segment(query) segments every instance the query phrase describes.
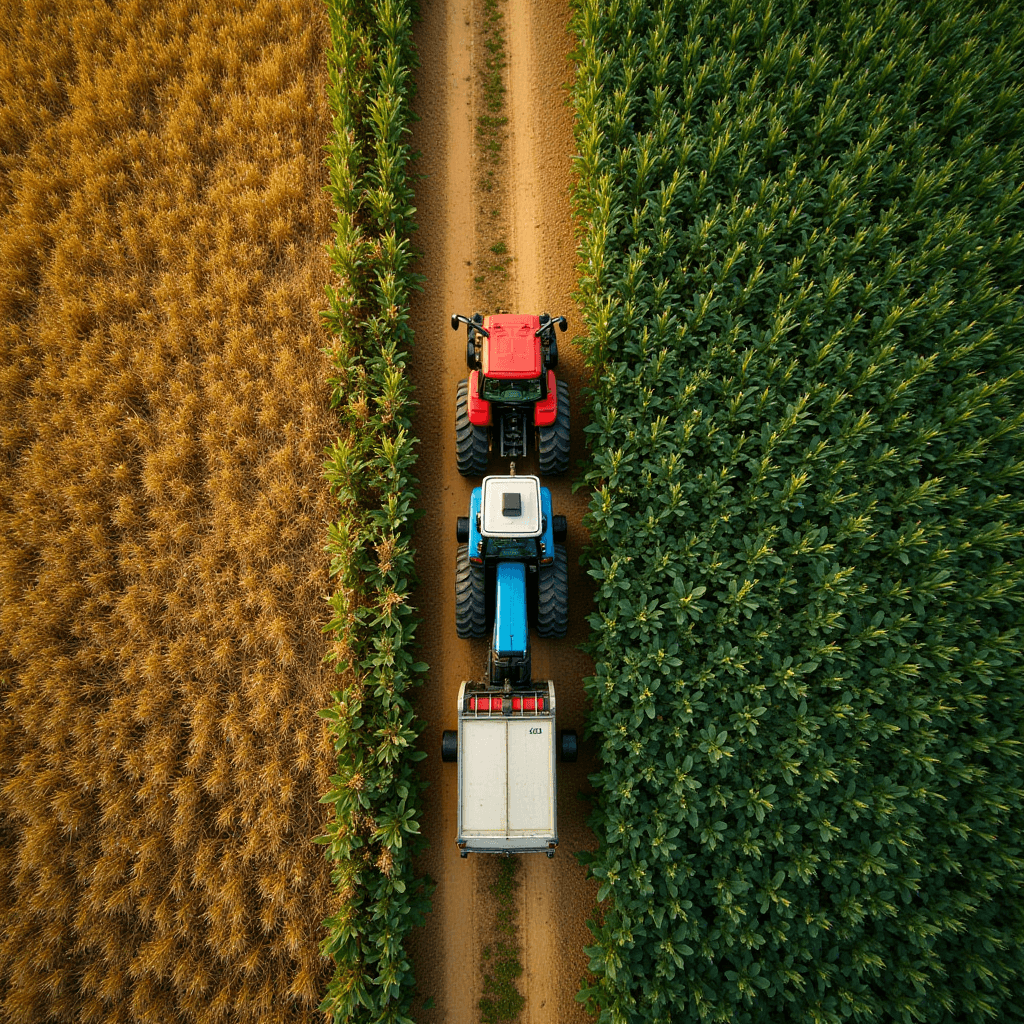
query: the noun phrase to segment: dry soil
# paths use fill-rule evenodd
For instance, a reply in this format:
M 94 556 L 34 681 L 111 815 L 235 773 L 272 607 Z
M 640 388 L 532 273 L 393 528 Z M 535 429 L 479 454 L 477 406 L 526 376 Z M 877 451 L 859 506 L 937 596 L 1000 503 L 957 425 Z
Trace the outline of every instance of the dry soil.
M 495 909 L 487 888 L 496 864 L 477 855 L 461 860 L 456 849 L 456 771 L 438 756 L 442 729 L 455 727 L 459 682 L 480 674 L 487 642 L 458 640 L 454 622 L 455 520 L 466 512 L 473 483 L 457 474 L 454 442 L 454 402 L 457 382 L 466 376 L 463 332 L 452 333 L 448 323 L 451 312 L 472 313 L 481 201 L 474 173 L 474 56 L 481 58 L 480 17 L 472 0 L 423 0 L 416 35 L 420 64 L 413 145 L 418 152 L 417 245 L 426 285 L 411 309 L 417 340 L 412 369 L 419 405 L 414 431 L 421 440 L 418 465 L 424 515 L 415 534 L 421 583 L 417 600 L 424 617 L 418 635 L 432 671 L 419 700 L 427 780 L 423 827 L 430 846 L 420 865 L 437 883 L 430 919 L 413 937 L 412 953 L 420 995 L 413 1012 L 425 1024 L 467 1024 L 478 1020 L 484 967 L 480 952 L 491 940 Z M 507 75 L 508 153 L 502 200 L 512 258 L 506 289 L 512 311 L 568 316 L 569 332 L 560 336 L 560 374 L 570 385 L 574 410 L 579 409 L 583 368 L 571 339 L 582 325 L 572 296 L 575 285 L 575 251 L 570 202 L 573 144 L 571 111 L 564 86 L 571 74 L 567 0 L 504 0 L 509 67 Z M 594 762 L 590 744 L 582 744 L 578 763 L 558 767 L 558 822 L 560 845 L 554 858 L 523 856 L 519 873 L 519 935 L 524 973 L 517 983 L 526 1000 L 522 1024 L 568 1024 L 589 1019 L 574 998 L 584 971 L 594 893 L 573 853 L 595 844 L 586 822 L 590 806 L 583 797 Z M 585 494 L 571 494 L 572 471 L 565 479 L 548 478 L 556 512 L 569 520 L 570 628 L 564 641 L 534 640 L 534 675 L 556 681 L 559 728 L 584 729 L 584 678 L 591 663 L 577 648 L 585 638 L 592 593 L 585 571 L 579 567 Z M 582 422 L 576 414 L 572 429 L 572 462 L 584 457 Z M 492 456 L 490 472 L 508 471 L 499 458 Z M 516 471 L 538 472 L 533 456 Z

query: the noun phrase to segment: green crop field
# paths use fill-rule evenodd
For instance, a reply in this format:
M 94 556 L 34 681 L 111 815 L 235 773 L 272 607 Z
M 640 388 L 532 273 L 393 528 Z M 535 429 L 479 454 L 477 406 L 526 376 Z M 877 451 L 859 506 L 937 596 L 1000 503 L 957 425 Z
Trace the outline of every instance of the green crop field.
M 1024 968 L 1021 601 L 1024 594 L 1024 341 L 1022 180 L 1024 26 L 1016 4 L 581 1 L 576 5 L 581 284 L 594 386 L 590 407 L 590 567 L 599 589 L 592 634 L 591 731 L 599 745 L 597 849 L 589 867 L 601 884 L 588 982 L 580 995 L 605 1022 L 1018 1021 Z

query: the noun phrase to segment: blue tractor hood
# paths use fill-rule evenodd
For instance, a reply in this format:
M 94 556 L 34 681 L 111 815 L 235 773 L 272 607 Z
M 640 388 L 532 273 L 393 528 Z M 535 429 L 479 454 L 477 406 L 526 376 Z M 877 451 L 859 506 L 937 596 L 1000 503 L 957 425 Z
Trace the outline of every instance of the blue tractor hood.
M 528 638 L 526 579 L 526 568 L 521 562 L 500 562 L 497 566 L 493 647 L 496 654 L 503 657 L 517 654 L 522 655 L 527 651 Z

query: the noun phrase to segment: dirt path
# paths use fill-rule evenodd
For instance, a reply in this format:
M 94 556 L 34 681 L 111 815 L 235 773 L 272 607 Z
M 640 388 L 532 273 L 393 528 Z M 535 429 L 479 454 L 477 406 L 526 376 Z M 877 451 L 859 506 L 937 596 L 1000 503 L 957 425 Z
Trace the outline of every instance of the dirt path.
M 468 1024 L 478 1020 L 484 970 L 480 952 L 489 941 L 494 912 L 487 889 L 496 863 L 480 857 L 459 858 L 456 848 L 456 773 L 439 759 L 441 731 L 455 726 L 457 692 L 461 680 L 479 675 L 487 643 L 457 640 L 454 629 L 455 518 L 466 511 L 473 483 L 458 476 L 455 463 L 453 419 L 455 386 L 465 376 L 464 335 L 449 331 L 450 312 L 473 313 L 473 257 L 476 232 L 472 148 L 475 127 L 471 70 L 476 37 L 472 0 L 423 0 L 416 36 L 420 62 L 414 147 L 421 155 L 417 169 L 424 177 L 417 190 L 419 269 L 427 280 L 411 311 L 418 344 L 412 369 L 420 405 L 414 428 L 420 444 L 418 468 L 424 513 L 416 537 L 421 584 L 417 599 L 424 618 L 418 635 L 432 676 L 419 701 L 419 714 L 426 720 L 424 772 L 431 785 L 425 796 L 424 831 L 431 845 L 421 865 L 437 882 L 432 913 L 411 948 L 421 999 L 412 1010 L 422 1024 Z M 574 403 L 579 400 L 581 360 L 569 342 L 580 320 L 572 300 L 575 260 L 569 201 L 573 122 L 562 85 L 570 75 L 567 0 L 509 0 L 505 13 L 509 62 L 507 106 L 512 183 L 505 197 L 512 260 L 510 290 L 518 311 L 567 315 L 571 330 L 561 338 L 559 375 L 569 381 Z M 519 922 L 524 974 L 518 985 L 526 998 L 523 1024 L 567 1024 L 588 1019 L 574 999 L 585 965 L 586 924 L 595 897 L 572 853 L 594 843 L 585 823 L 588 806 L 579 796 L 593 767 L 592 750 L 585 744 L 576 765 L 559 766 L 558 824 L 561 843 L 555 859 L 526 855 L 521 861 Z M 585 497 L 572 495 L 569 481 L 549 479 L 556 511 L 568 517 L 571 618 L 569 635 L 561 642 L 534 640 L 534 674 L 557 681 L 559 726 L 583 730 L 583 678 L 590 662 L 575 649 L 584 639 L 591 592 L 585 573 L 578 566 Z M 574 421 L 573 460 L 583 456 L 581 423 Z M 519 471 L 537 472 L 533 457 Z M 504 471 L 499 459 L 492 459 L 491 472 Z

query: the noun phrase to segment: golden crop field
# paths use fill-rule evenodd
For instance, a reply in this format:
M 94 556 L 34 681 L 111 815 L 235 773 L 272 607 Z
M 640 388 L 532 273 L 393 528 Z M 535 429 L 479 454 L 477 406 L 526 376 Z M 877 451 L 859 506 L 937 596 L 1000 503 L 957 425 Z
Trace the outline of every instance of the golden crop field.
M 322 921 L 333 908 L 329 867 L 312 841 L 327 820 L 318 800 L 334 767 L 331 744 L 315 710 L 329 704 L 333 673 L 322 665 L 328 561 L 322 545 L 332 502 L 321 472 L 323 448 L 337 433 L 326 382 L 328 338 L 320 326 L 331 219 L 322 153 L 330 123 L 325 96 L 327 16 L 317 0 L 91 3 L 10 1 L 0 4 L 0 916 L 0 1018 L 6 1021 L 286 1021 L 314 1019 L 330 973 L 318 952 Z

